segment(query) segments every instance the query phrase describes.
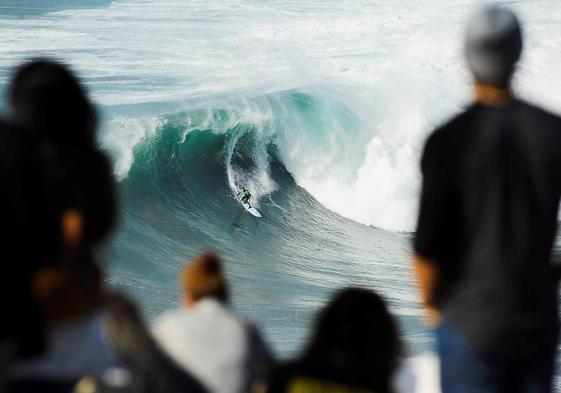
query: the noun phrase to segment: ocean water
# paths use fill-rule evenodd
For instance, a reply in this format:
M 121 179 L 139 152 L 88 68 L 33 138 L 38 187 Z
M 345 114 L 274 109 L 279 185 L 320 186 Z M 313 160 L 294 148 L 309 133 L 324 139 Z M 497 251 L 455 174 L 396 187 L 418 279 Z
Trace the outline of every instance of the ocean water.
M 78 0 L 0 0 L 0 93 L 4 94 L 11 69 L 25 58 L 50 55 L 68 62 L 82 76 L 104 119 L 99 142 L 113 159 L 122 199 L 122 218 L 113 240 L 104 253 L 110 284 L 128 291 L 141 304 L 148 320 L 153 320 L 164 309 L 177 306 L 179 299 L 177 274 L 187 260 L 202 250 L 213 249 L 225 257 L 235 309 L 257 321 L 280 357 L 295 355 L 305 340 L 314 317 L 334 291 L 349 284 L 373 288 L 384 295 L 398 318 L 410 355 L 432 348 L 432 336 L 422 325 L 422 312 L 410 272 L 411 239 L 416 215 L 419 181 L 418 161 L 423 141 L 432 128 L 470 103 L 470 80 L 463 61 L 461 42 L 466 19 L 483 2 L 463 0 L 336 0 Z M 522 96 L 561 113 L 561 51 L 561 3 L 555 0 L 500 1 L 518 11 L 525 25 L 525 51 L 514 86 Z M 234 190 L 243 185 L 251 191 L 263 218 L 258 221 L 244 212 L 233 198 Z

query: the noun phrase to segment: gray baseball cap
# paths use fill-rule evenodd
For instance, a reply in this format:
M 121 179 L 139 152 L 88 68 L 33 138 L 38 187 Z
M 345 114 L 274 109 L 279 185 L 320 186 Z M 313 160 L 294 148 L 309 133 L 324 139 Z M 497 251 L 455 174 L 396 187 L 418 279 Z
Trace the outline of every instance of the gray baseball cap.
M 469 22 L 467 30 L 464 49 L 468 65 L 474 77 L 478 82 L 503 87 L 508 86 L 516 63 L 520 56 L 522 49 L 522 33 L 520 24 L 515 14 L 510 10 L 496 6 L 487 6 L 475 14 Z

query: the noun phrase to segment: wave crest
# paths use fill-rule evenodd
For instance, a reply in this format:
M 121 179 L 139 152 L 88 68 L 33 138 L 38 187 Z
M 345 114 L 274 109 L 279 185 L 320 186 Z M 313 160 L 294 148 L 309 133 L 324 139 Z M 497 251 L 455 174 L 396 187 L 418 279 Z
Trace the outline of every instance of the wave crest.
M 153 163 L 153 171 L 167 170 L 166 166 L 180 150 L 180 145 L 197 142 L 191 137 L 194 132 L 205 132 L 223 136 L 223 145 L 215 159 L 221 161 L 229 187 L 233 191 L 245 185 L 258 200 L 275 191 L 278 186 L 271 176 L 270 163 L 272 158 L 278 159 L 291 174 L 298 185 L 305 189 L 330 210 L 360 223 L 398 231 L 412 229 L 418 183 L 418 175 L 414 163 L 418 158 L 418 146 L 410 137 L 410 130 L 418 127 L 422 119 L 414 114 L 389 125 L 388 121 L 378 121 L 376 112 L 365 108 L 377 107 L 372 103 L 346 105 L 340 94 L 336 100 L 329 94 L 316 91 L 286 91 L 259 97 L 232 100 L 217 107 L 176 113 L 156 118 L 139 120 L 114 119 L 111 124 L 114 135 L 120 134 L 118 143 L 109 143 L 115 156 L 117 176 L 121 179 L 125 178 L 138 159 L 145 160 L 154 156 L 154 152 L 141 157 L 135 152 L 140 150 L 163 149 L 162 145 L 155 142 L 165 133 L 171 142 L 167 157 L 159 157 L 163 162 Z

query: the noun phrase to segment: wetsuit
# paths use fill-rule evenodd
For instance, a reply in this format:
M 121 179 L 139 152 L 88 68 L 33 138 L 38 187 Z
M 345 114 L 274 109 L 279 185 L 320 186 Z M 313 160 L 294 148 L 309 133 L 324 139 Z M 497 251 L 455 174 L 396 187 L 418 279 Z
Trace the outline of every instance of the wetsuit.
M 249 205 L 249 200 L 251 199 L 251 195 L 248 190 L 244 190 L 242 198 L 242 202 L 248 203 Z
M 238 194 L 238 195 L 242 195 L 241 199 L 242 203 L 248 203 L 249 205 L 249 200 L 251 199 L 251 195 L 249 191 L 247 189 L 243 188 L 242 189 Z

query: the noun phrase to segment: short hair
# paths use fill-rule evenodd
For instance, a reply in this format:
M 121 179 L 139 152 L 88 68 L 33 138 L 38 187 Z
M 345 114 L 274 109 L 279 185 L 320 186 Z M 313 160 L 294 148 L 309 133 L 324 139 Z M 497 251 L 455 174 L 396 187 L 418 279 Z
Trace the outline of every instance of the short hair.
M 95 136 L 97 129 L 98 121 L 94 106 L 89 99 L 87 93 L 74 73 L 66 64 L 49 58 L 35 58 L 24 63 L 17 68 L 10 85 L 9 97 L 12 113 L 18 121 L 39 132 L 41 137 L 45 137 L 51 140 L 78 147 L 90 147 L 95 145 Z
M 211 252 L 205 252 L 194 259 L 184 268 L 181 276 L 182 284 L 182 288 L 185 295 L 189 295 L 194 301 L 198 301 L 204 298 L 215 298 L 223 302 L 228 302 L 228 290 L 225 276 L 223 270 L 222 263 L 219 257 L 215 254 Z
M 522 38 L 522 29 L 516 14 L 506 8 L 495 6 L 486 6 L 473 16 L 468 25 L 464 46 L 465 55 L 470 70 L 477 82 L 500 87 L 508 87 L 517 62 L 520 57 L 523 45 Z

